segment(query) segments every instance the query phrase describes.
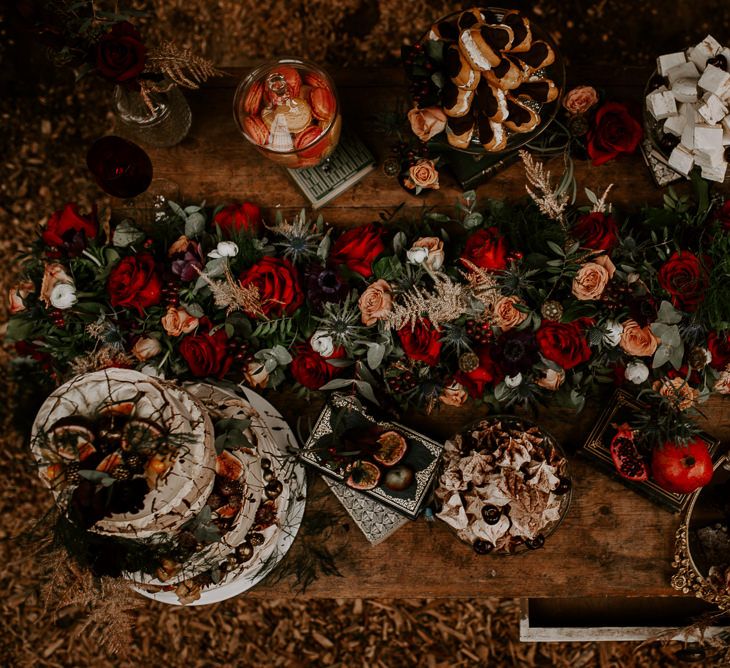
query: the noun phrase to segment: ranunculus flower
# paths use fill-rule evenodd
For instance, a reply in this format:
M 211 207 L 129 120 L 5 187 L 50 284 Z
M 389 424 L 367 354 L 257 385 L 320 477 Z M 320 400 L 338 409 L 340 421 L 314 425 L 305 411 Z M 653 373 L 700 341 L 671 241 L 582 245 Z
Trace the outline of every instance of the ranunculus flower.
M 576 224 L 572 229 L 572 233 L 581 243 L 583 247 L 593 250 L 601 250 L 609 252 L 618 244 L 618 226 L 613 216 L 597 212 L 591 212 L 580 216 Z
M 199 319 L 188 313 L 186 309 L 182 306 L 179 307 L 169 306 L 165 314 L 161 319 L 161 323 L 168 336 L 177 337 L 183 334 L 188 334 L 195 330 L 199 324 Z
M 304 297 L 299 282 L 298 272 L 292 263 L 288 259 L 266 256 L 258 262 L 242 272 L 239 278 L 242 286 L 253 285 L 258 286 L 262 310 L 267 317 L 276 317 L 293 314 L 303 303 Z M 257 314 L 250 314 L 253 318 Z
M 519 373 L 529 373 L 535 364 L 539 362 L 539 353 L 536 338 L 530 329 L 523 330 L 511 329 L 501 334 L 497 339 L 492 351 L 492 355 L 504 374 L 515 375 Z
M 255 235 L 259 233 L 262 225 L 262 218 L 260 208 L 254 204 L 249 202 L 245 202 L 241 204 L 232 204 L 221 209 L 214 217 L 213 223 L 219 226 L 224 235 L 231 237 L 234 233 L 247 232 Z
M 480 268 L 492 270 L 504 270 L 507 266 L 507 245 L 505 239 L 496 226 L 481 229 L 472 234 L 468 239 L 461 257 L 462 260 L 467 260 Z
M 598 103 L 598 95 L 595 89 L 590 86 L 582 85 L 571 89 L 564 97 L 562 103 L 568 113 L 573 115 L 584 114 L 591 109 L 594 105 Z
M 649 373 L 648 367 L 642 361 L 635 360 L 627 364 L 624 373 L 624 377 L 631 382 L 635 384 L 640 384 L 647 380 Z
M 661 287 L 669 293 L 672 303 L 676 308 L 689 312 L 695 312 L 703 299 L 709 283 L 709 278 L 707 272 L 700 259 L 694 254 L 685 250 L 680 252 L 675 252 L 660 268 L 657 275 L 657 279 Z
M 148 252 L 123 258 L 110 272 L 107 282 L 107 288 L 112 306 L 116 307 L 133 308 L 141 315 L 146 308 L 158 304 L 161 299 L 161 282 L 155 271 L 155 265 L 154 258 Z
M 73 278 L 67 273 L 65 267 L 59 263 L 47 263 L 44 268 L 44 274 L 41 285 L 39 296 L 40 300 L 48 307 L 52 307 L 52 296 L 55 288 L 60 285 L 67 285 L 74 286 Z
M 652 386 L 654 390 L 664 397 L 679 410 L 686 410 L 694 406 L 699 397 L 699 391 L 691 386 L 683 377 L 669 378 L 665 377 L 660 380 L 655 381 Z
M 32 281 L 28 280 L 25 280 L 14 286 L 8 291 L 8 304 L 9 312 L 11 315 L 19 313 L 26 310 L 25 299 L 34 291 L 35 287 Z
M 607 102 L 597 111 L 593 128 L 589 131 L 587 141 L 587 151 L 594 165 L 600 165 L 613 159 L 622 153 L 634 153 L 641 140 L 643 132 L 640 124 L 629 112 L 625 104 L 614 102 Z
M 358 300 L 358 305 L 361 312 L 361 319 L 364 325 L 369 326 L 373 325 L 379 320 L 386 318 L 392 309 L 392 293 L 390 285 L 383 279 L 378 279 L 366 288 Z
M 217 247 L 209 252 L 207 256 L 213 259 L 218 259 L 234 257 L 240 252 L 237 244 L 231 241 L 222 241 L 217 244 Z
M 484 346 L 474 351 L 479 360 L 479 364 L 476 369 L 468 372 L 461 371 L 455 375 L 455 379 L 466 388 L 470 396 L 477 399 L 482 397 L 487 386 L 493 386 L 499 383 L 504 376 L 499 364 L 494 358 L 492 349 L 488 346 Z
M 161 352 L 162 347 L 158 339 L 155 338 L 142 336 L 136 342 L 131 351 L 136 359 L 142 362 L 146 361 L 157 355 Z
M 421 159 L 409 168 L 409 177 L 414 187 L 418 187 L 426 189 L 439 189 L 439 174 L 434 162 L 429 159 Z
M 445 253 L 443 249 L 443 240 L 437 237 L 421 237 L 414 242 L 407 253 L 408 260 L 418 264 L 422 264 L 432 271 L 439 271 L 443 265 L 445 258 Z M 415 259 L 410 259 L 412 254 Z
M 649 326 L 642 327 L 635 321 L 630 319 L 622 323 L 623 329 L 620 341 L 620 346 L 624 351 L 630 355 L 644 357 L 651 356 L 655 353 L 659 343 L 659 340 Z
M 96 61 L 97 69 L 102 76 L 117 83 L 122 83 L 134 79 L 144 70 L 146 57 L 146 49 L 136 29 L 131 23 L 125 21 L 116 24 L 102 37 L 97 46 Z
M 515 304 L 523 304 L 524 302 L 519 298 L 515 296 L 504 296 L 495 304 L 494 311 L 494 321 L 503 331 L 507 331 L 521 324 L 527 317 L 526 313 L 515 308 Z
M 58 283 L 52 289 L 49 300 L 51 305 L 55 308 L 61 310 L 65 310 L 71 308 L 77 301 L 75 285 L 72 283 Z
M 321 313 L 325 303 L 340 303 L 346 298 L 350 287 L 336 269 L 324 268 L 317 264 L 312 264 L 305 268 L 305 280 L 306 300 L 315 312 Z
M 557 391 L 565 380 L 565 372 L 562 370 L 557 370 L 550 368 L 545 370 L 545 375 L 535 380 L 535 383 L 539 386 L 549 391 Z
M 48 246 L 66 251 L 71 256 L 78 256 L 86 248 L 87 240 L 95 238 L 98 233 L 98 224 L 94 215 L 82 216 L 76 203 L 69 203 L 64 208 L 53 213 L 41 234 L 42 241 Z
M 430 321 L 426 319 L 419 319 L 416 323 L 414 327 L 407 325 L 398 330 L 397 334 L 407 357 L 412 360 L 421 361 L 432 367 L 438 363 L 441 350 L 441 344 L 440 339 L 441 333 L 439 329 L 434 328 Z
M 334 354 L 335 348 L 334 342 L 332 336 L 325 331 L 321 330 L 316 330 L 310 339 L 310 345 L 313 350 L 325 358 L 329 358 Z
M 227 343 L 228 339 L 224 329 L 218 329 L 214 334 L 204 333 L 184 337 L 179 344 L 179 352 L 187 364 L 192 374 L 197 377 L 223 377 L 228 371 L 233 361 L 229 351 Z
M 329 258 L 330 263 L 336 265 L 340 264 L 368 279 L 372 274 L 372 265 L 375 260 L 385 249 L 383 238 L 385 232 L 380 225 L 371 223 L 363 226 L 353 228 L 341 234 L 334 243 Z
M 442 404 L 450 406 L 462 406 L 468 399 L 468 393 L 465 387 L 458 382 L 454 380 L 449 385 L 444 387 L 439 397 L 439 400 Z
M 331 364 L 317 352 L 313 350 L 309 344 L 299 344 L 293 353 L 293 358 L 290 367 L 293 378 L 302 385 L 312 390 L 317 390 L 334 378 L 340 375 L 343 371 L 343 367 L 337 367 Z M 341 358 L 345 356 L 345 350 L 337 347 L 330 358 Z
M 408 118 L 412 131 L 421 141 L 426 142 L 445 129 L 447 120 L 446 115 L 440 107 L 429 107 L 420 109 L 416 107 L 408 111 Z
M 707 347 L 712 357 L 709 363 L 712 368 L 719 370 L 723 369 L 730 364 L 730 334 L 726 332 L 719 334 L 715 332 L 711 332 L 708 336 Z
M 600 298 L 615 270 L 615 266 L 607 256 L 600 256 L 592 261 L 586 262 L 580 267 L 575 276 L 572 283 L 572 293 L 578 300 L 595 300 Z
M 559 365 L 566 371 L 589 360 L 592 355 L 586 339 L 583 323 L 579 320 L 568 323 L 562 323 L 544 320 L 536 335 L 537 344 L 543 356 Z
M 264 389 L 268 384 L 269 378 L 269 374 L 263 362 L 254 359 L 247 362 L 243 373 L 245 382 L 251 387 L 255 389 Z

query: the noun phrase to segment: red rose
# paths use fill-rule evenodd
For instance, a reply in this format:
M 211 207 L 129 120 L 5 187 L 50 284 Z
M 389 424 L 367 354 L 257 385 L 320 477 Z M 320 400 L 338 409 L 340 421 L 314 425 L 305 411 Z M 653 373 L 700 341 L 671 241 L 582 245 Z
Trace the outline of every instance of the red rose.
M 730 335 L 726 332 L 722 334 L 711 332 L 708 337 L 707 343 L 707 347 L 712 356 L 710 364 L 711 367 L 718 370 L 724 370 L 730 363 Z
M 116 307 L 135 308 L 140 315 L 148 307 L 158 304 L 161 299 L 161 282 L 155 271 L 155 262 L 151 255 L 147 253 L 124 258 L 115 266 L 108 277 L 107 288 L 112 306 Z
M 422 319 L 417 321 L 414 327 L 407 325 L 400 329 L 397 333 L 404 350 L 409 359 L 414 360 L 422 361 L 432 367 L 438 363 L 441 349 L 440 334 L 440 330 L 434 328 L 430 321 L 426 319 Z
M 536 334 L 536 338 L 540 351 L 544 357 L 556 363 L 566 370 L 570 369 L 590 359 L 591 352 L 585 337 L 582 322 L 578 320 L 568 323 L 561 323 L 549 321 L 544 321 Z
M 213 334 L 201 334 L 184 337 L 179 346 L 179 352 L 189 367 L 192 374 L 197 377 L 223 377 L 227 372 L 232 364 L 232 360 L 227 343 L 228 339 L 224 329 L 219 329 Z
M 232 204 L 220 210 L 214 217 L 214 224 L 218 225 L 223 233 L 228 237 L 232 236 L 237 232 L 247 232 L 255 235 L 260 231 L 262 223 L 261 209 L 253 203 L 247 202 L 240 204 Z
M 103 36 L 97 46 L 96 60 L 99 73 L 106 78 L 118 83 L 124 82 L 135 78 L 144 70 L 145 64 L 146 49 L 137 31 L 133 25 L 126 21 L 115 24 L 110 31 Z
M 239 278 L 242 286 L 253 285 L 258 286 L 263 312 L 266 316 L 279 317 L 285 314 L 290 315 L 295 312 L 303 302 L 303 294 L 299 282 L 297 270 L 288 259 L 266 256 L 258 262 L 242 272 Z M 252 312 L 250 316 L 256 316 Z
M 606 102 L 597 112 L 594 120 L 594 124 L 588 134 L 587 141 L 587 151 L 594 165 L 600 165 L 615 158 L 621 153 L 633 153 L 638 146 L 643 134 L 642 127 L 629 112 L 626 105 L 614 102 Z
M 340 235 L 334 243 L 330 255 L 330 263 L 344 265 L 351 270 L 367 278 L 372 275 L 372 264 L 377 257 L 386 248 L 383 242 L 384 230 L 378 224 L 369 224 L 351 229 Z
M 326 359 L 312 349 L 308 343 L 300 343 L 293 354 L 293 358 L 290 367 L 293 378 L 302 385 L 312 390 L 317 390 L 334 378 L 342 373 L 343 368 L 334 366 L 326 360 L 344 357 L 345 353 L 343 348 L 336 348 L 333 354 Z
M 612 216 L 597 212 L 592 212 L 579 217 L 578 221 L 572 231 L 574 236 L 579 239 L 584 247 L 593 250 L 611 251 L 618 244 L 618 228 L 614 218 Z
M 473 398 L 481 398 L 484 394 L 485 387 L 496 385 L 503 379 L 504 375 L 499 365 L 493 358 L 491 349 L 487 346 L 479 348 L 475 352 L 479 359 L 479 366 L 474 370 L 467 372 L 460 372 L 456 374 L 456 380 L 464 386 Z
M 494 270 L 504 270 L 507 266 L 507 247 L 505 237 L 499 232 L 497 227 L 493 226 L 488 228 L 479 230 L 470 236 L 460 259 L 469 261 L 480 268 Z
M 715 218 L 720 224 L 723 230 L 730 232 L 730 198 L 715 212 Z
M 703 266 L 701 260 L 694 254 L 688 251 L 676 252 L 662 265 L 657 274 L 657 278 L 660 285 L 671 297 L 672 304 L 676 307 L 687 312 L 695 312 L 702 301 L 709 282 L 707 271 Z
M 95 238 L 98 232 L 98 224 L 94 215 L 82 216 L 76 203 L 69 203 L 64 208 L 53 213 L 42 233 L 42 240 L 47 246 L 66 249 L 72 255 L 79 255 L 86 246 L 86 239 Z

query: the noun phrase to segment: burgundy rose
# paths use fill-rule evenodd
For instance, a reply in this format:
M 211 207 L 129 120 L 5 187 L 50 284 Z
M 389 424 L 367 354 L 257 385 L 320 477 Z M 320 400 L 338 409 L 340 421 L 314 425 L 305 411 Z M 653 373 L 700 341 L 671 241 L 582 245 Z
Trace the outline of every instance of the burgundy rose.
M 94 215 L 82 216 L 76 203 L 68 203 L 64 208 L 53 213 L 42 233 L 42 240 L 46 245 L 60 250 L 64 250 L 71 256 L 78 256 L 86 247 L 87 240 L 95 238 L 98 233 L 98 224 Z
M 581 241 L 583 247 L 593 250 L 611 251 L 618 243 L 618 228 L 615 219 L 610 215 L 597 212 L 593 212 L 580 216 L 572 231 L 574 236 Z
M 228 347 L 228 338 L 224 329 L 219 329 L 213 334 L 207 333 L 183 337 L 179 347 L 179 352 L 187 364 L 192 374 L 197 377 L 223 377 L 228 372 L 233 360 Z
M 661 267 L 658 272 L 657 277 L 660 286 L 670 295 L 672 303 L 676 308 L 689 312 L 695 312 L 702 301 L 709 282 L 708 274 L 700 259 L 694 254 L 688 251 L 681 251 L 673 254 Z
M 455 377 L 458 382 L 462 384 L 473 398 L 481 398 L 484 394 L 485 389 L 496 385 L 504 378 L 504 374 L 494 357 L 492 349 L 488 346 L 484 346 L 474 351 L 479 359 L 479 364 L 477 368 L 468 372 L 458 372 Z
M 430 321 L 426 319 L 422 319 L 417 321 L 413 328 L 409 325 L 402 327 L 397 333 L 404 351 L 409 359 L 423 362 L 430 366 L 434 366 L 438 363 L 441 349 L 440 330 L 434 328 Z
M 288 259 L 266 256 L 258 262 L 242 272 L 239 278 L 242 286 L 254 285 L 258 288 L 262 311 L 268 317 L 276 317 L 293 314 L 303 302 L 303 293 L 299 283 L 298 271 Z M 251 316 L 258 315 L 251 312 Z
M 496 226 L 480 229 L 469 237 L 461 257 L 462 261 L 466 260 L 483 269 L 496 270 L 504 270 L 507 266 L 507 245 L 505 239 Z
M 172 273 L 185 283 L 197 279 L 204 266 L 204 261 L 201 243 L 190 240 L 183 236 L 171 245 L 168 251 L 168 256 L 171 260 L 171 267 Z
M 723 370 L 730 364 L 730 334 L 726 332 L 719 334 L 715 332 L 711 332 L 708 337 L 707 343 L 707 347 L 712 356 L 710 364 L 714 369 Z
M 379 224 L 368 224 L 360 227 L 353 228 L 340 235 L 334 243 L 329 257 L 330 263 L 337 265 L 340 264 L 368 279 L 372 274 L 372 264 L 385 248 L 383 240 L 385 232 Z
M 292 375 L 297 382 L 311 390 L 317 390 L 334 378 L 340 375 L 344 369 L 330 364 L 327 359 L 340 358 L 346 356 L 343 348 L 336 348 L 333 354 L 326 359 L 312 349 L 309 343 L 300 343 L 295 350 L 290 367 Z
M 121 83 L 135 79 L 145 68 L 146 49 L 135 27 L 127 21 L 115 24 L 110 31 L 103 36 L 97 45 L 96 60 L 97 69 L 102 76 L 117 83 Z
M 107 288 L 112 306 L 117 307 L 134 308 L 141 315 L 146 308 L 158 304 L 161 299 L 161 282 L 155 271 L 155 263 L 151 254 L 145 253 L 124 258 L 112 269 L 107 281 Z
M 566 370 L 570 369 L 590 359 L 591 352 L 586 339 L 583 324 L 580 319 L 569 323 L 561 323 L 544 320 L 536 335 L 538 346 L 543 356 L 559 365 Z
M 587 151 L 594 165 L 600 165 L 613 159 L 622 153 L 632 153 L 637 149 L 643 133 L 641 125 L 637 121 L 630 113 L 626 105 L 615 102 L 607 102 L 597 111 L 592 129 L 588 132 L 587 145 Z
M 258 234 L 262 226 L 262 217 L 260 208 L 254 204 L 249 202 L 244 202 L 241 204 L 232 204 L 221 209 L 215 216 L 213 222 L 220 228 L 224 235 L 230 238 L 236 233 L 246 232 L 254 235 Z

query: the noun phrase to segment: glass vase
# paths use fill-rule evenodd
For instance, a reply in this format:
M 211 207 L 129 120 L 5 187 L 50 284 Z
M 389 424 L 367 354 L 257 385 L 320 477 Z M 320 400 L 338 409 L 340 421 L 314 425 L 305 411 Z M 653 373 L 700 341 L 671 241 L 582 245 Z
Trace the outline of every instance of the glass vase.
M 182 141 L 189 131 L 191 124 L 191 110 L 184 96 L 177 86 L 171 85 L 168 91 L 151 93 L 149 97 L 151 104 L 147 104 L 140 92 L 124 86 L 116 86 L 114 93 L 114 109 L 117 122 L 117 132 L 130 139 L 154 147 L 171 147 Z

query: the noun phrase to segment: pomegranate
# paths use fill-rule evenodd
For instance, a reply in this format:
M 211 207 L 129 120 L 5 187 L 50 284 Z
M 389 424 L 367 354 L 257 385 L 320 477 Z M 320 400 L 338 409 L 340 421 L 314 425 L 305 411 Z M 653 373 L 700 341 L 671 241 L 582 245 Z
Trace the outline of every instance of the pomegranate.
M 652 476 L 655 482 L 666 491 L 676 493 L 687 494 L 693 492 L 709 483 L 713 475 L 713 465 L 711 457 L 705 442 L 698 437 L 684 445 L 667 442 L 660 447 L 655 448 L 652 455 Z
M 617 471 L 623 478 L 632 481 L 647 481 L 649 472 L 645 462 L 635 443 L 635 434 L 628 424 L 625 423 L 620 425 L 613 425 L 617 430 L 616 434 L 612 439 L 610 446 L 610 450 L 613 461 Z

